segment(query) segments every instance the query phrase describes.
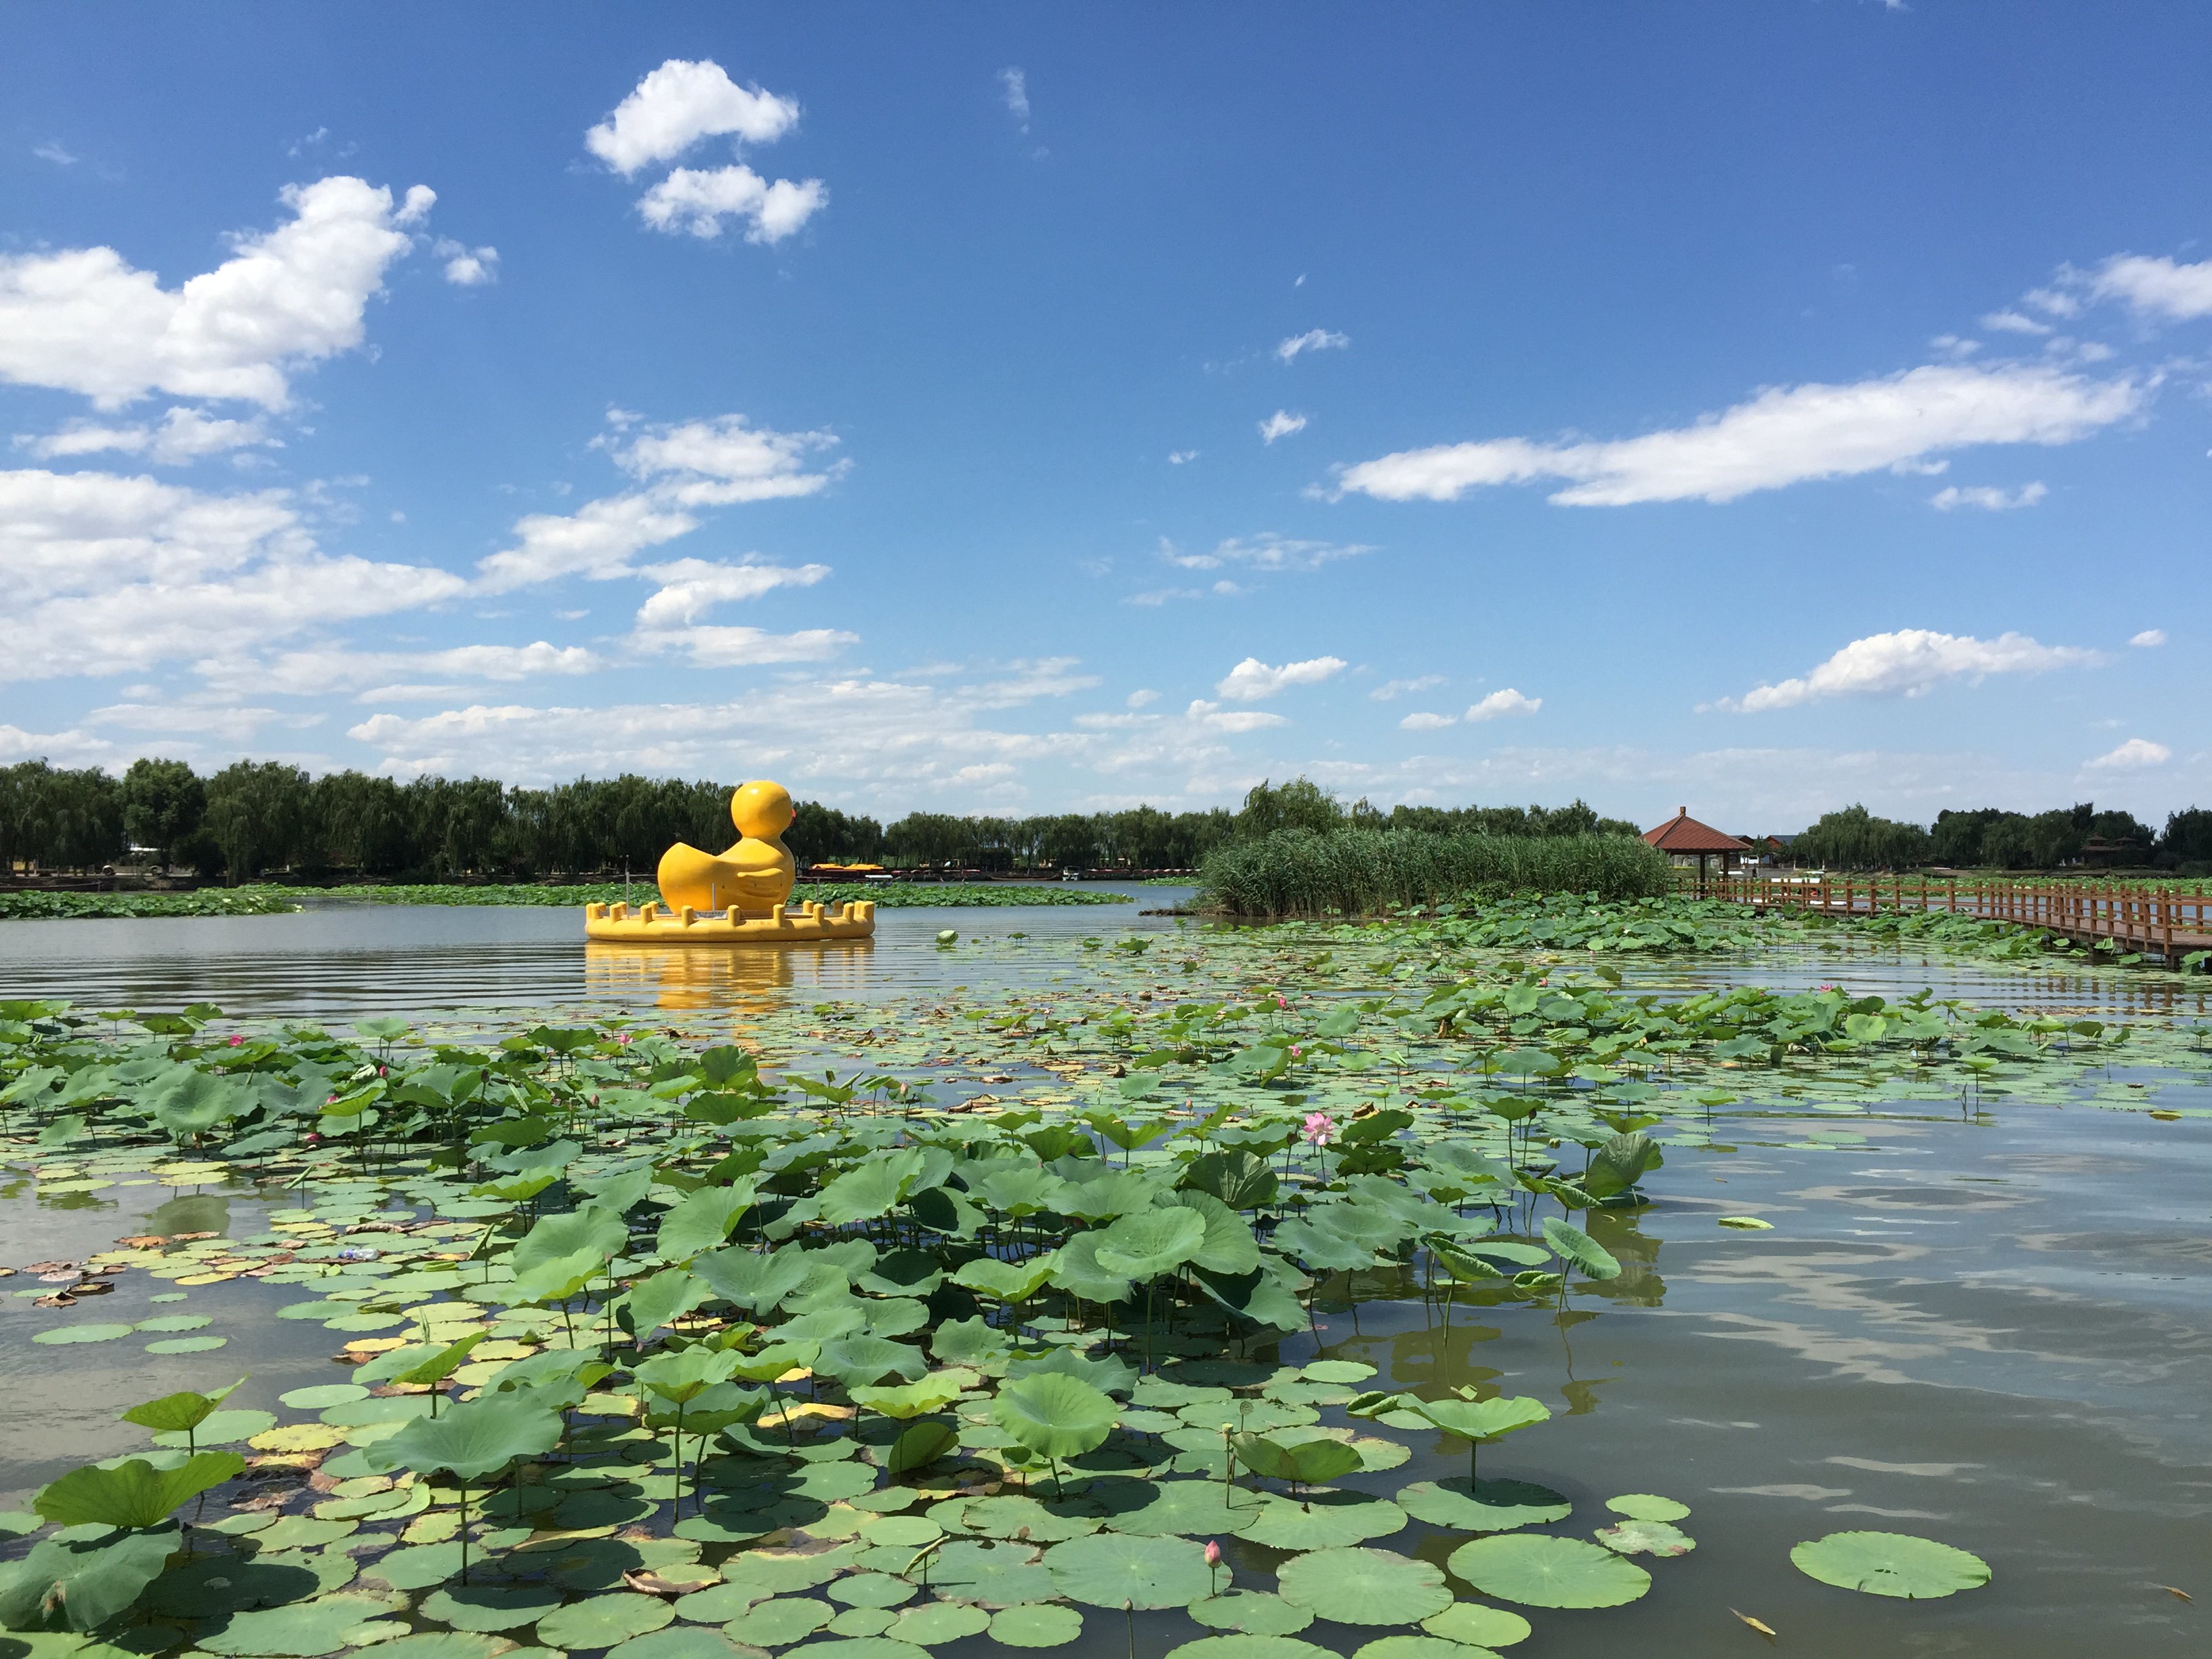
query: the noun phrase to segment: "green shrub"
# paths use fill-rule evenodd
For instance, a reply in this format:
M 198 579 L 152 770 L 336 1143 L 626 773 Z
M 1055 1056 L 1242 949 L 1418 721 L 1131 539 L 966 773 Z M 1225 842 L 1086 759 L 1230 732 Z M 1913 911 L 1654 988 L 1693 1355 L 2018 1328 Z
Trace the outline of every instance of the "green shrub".
M 1291 829 L 1219 848 L 1207 856 L 1199 877 L 1202 905 L 1240 916 L 1370 915 L 1483 892 L 1579 893 L 1612 899 L 1666 895 L 1673 887 L 1668 860 L 1638 839 L 1611 835 L 1523 836 L 1347 829 L 1325 833 Z

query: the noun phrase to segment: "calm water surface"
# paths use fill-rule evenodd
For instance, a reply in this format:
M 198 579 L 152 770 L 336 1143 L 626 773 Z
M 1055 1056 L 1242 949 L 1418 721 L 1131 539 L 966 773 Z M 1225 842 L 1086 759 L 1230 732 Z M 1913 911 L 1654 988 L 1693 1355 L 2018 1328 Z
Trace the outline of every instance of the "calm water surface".
M 1822 1658 L 1885 1653 L 2048 1659 L 2212 1653 L 2212 1120 L 2004 1103 L 1979 1116 L 1919 1102 L 1860 1118 L 1754 1101 L 1714 1125 L 1730 1151 L 1670 1148 L 1648 1211 L 1596 1229 L 1629 1271 L 1568 1310 L 1459 1306 L 1444 1324 L 1380 1278 L 1321 1306 L 1320 1347 L 1375 1364 L 1401 1387 L 1492 1381 L 1560 1414 L 1486 1451 L 1482 1472 L 1553 1486 L 1577 1503 L 1566 1530 L 1587 1536 L 1613 1493 L 1656 1491 L 1690 1503 L 1693 1554 L 1655 1565 L 1652 1594 L 1626 1609 L 1530 1613 L 1537 1632 L 1516 1656 L 1756 1654 L 1765 1644 L 1729 1609 L 1774 1626 L 1784 1650 Z M 90 1006 L 171 1006 L 204 997 L 240 1015 L 297 1017 L 536 1001 L 694 1008 L 1051 979 L 1079 961 L 1072 940 L 1131 927 L 1174 927 L 1127 909 L 885 912 L 873 944 L 735 957 L 586 949 L 568 912 L 344 907 L 286 919 L 7 924 L 0 929 L 0 994 L 69 994 Z M 130 1340 L 58 1350 L 28 1342 L 47 1316 L 0 1292 L 0 1506 L 88 1456 L 143 1443 L 114 1413 L 151 1394 L 252 1374 L 231 1404 L 272 1406 L 282 1390 L 338 1376 L 331 1332 L 263 1316 L 300 1292 L 238 1281 L 178 1306 L 214 1314 L 230 1346 L 218 1353 L 158 1359 Z M 2004 1005 L 2195 1013 L 2199 996 L 2164 976 L 2038 975 L 1920 957 L 1657 966 L 1638 973 L 1656 987 L 1750 980 L 1956 994 Z M 1974 1550 L 1996 1568 L 1990 1587 L 1929 1605 L 1845 1595 L 1806 1580 L 1787 1561 L 1793 1542 L 1857 1527 L 1922 1534 Z M 88 1253 L 138 1229 L 173 1192 L 156 1183 L 45 1199 L 20 1175 L 0 1192 L 0 1264 Z M 1411 1464 L 1360 1481 L 1377 1492 L 1464 1471 L 1464 1451 L 1418 1439 Z M 151 1282 L 131 1275 L 85 1315 L 117 1322 L 149 1316 Z M 969 937 L 1029 933 L 1034 948 L 965 957 L 931 942 L 948 925 Z M 1146 1659 L 1199 1632 L 1174 1613 L 1138 1619 Z M 1078 1654 L 1093 1659 L 1125 1650 L 1121 1620 L 1093 1616 Z M 1264 1585 L 1279 1556 L 1227 1540 L 1242 1583 Z M 240 1184 L 228 1204 L 234 1237 L 261 1231 L 262 1201 Z M 1389 1543 L 1440 1561 L 1460 1540 L 1414 1527 Z M 2162 1106 L 2212 1107 L 2204 1085 L 2173 1084 Z M 1758 1213 L 1773 1232 L 1732 1233 L 1715 1217 Z M 950 1659 L 982 1659 L 981 1639 L 939 1650 Z M 1312 1357 L 1316 1338 L 1285 1342 L 1285 1360 Z

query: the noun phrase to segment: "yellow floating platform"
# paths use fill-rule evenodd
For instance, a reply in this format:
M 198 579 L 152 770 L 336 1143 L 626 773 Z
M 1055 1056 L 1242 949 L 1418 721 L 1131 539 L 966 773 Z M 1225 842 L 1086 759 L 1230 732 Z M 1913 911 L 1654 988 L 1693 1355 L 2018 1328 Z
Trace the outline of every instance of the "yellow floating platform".
M 592 903 L 586 907 L 586 933 L 592 939 L 658 945 L 782 944 L 872 938 L 875 928 L 875 902 L 860 900 L 830 905 L 810 902 L 766 914 L 702 911 L 686 905 L 671 911 L 653 902 L 641 905 Z

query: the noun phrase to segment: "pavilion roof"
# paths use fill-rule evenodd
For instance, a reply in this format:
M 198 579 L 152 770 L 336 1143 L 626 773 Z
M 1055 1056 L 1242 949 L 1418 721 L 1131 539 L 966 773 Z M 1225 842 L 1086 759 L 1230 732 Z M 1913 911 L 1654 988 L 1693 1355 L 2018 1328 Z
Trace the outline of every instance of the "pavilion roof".
M 1748 842 L 1690 817 L 1685 806 L 1670 820 L 1644 833 L 1643 840 L 1662 851 L 1670 853 L 1740 853 L 1750 850 Z

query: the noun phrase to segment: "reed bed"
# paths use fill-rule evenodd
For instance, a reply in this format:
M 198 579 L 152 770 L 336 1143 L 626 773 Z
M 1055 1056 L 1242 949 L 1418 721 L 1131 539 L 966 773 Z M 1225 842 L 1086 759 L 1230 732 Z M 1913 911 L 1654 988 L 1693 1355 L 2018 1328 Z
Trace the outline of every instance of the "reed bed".
M 1482 894 L 1574 893 L 1609 899 L 1663 896 L 1673 890 L 1668 860 L 1638 839 L 1621 836 L 1519 836 L 1347 829 L 1331 832 L 1290 830 L 1219 848 L 1206 857 L 1200 874 L 1200 906 L 1242 917 L 1369 915 Z

